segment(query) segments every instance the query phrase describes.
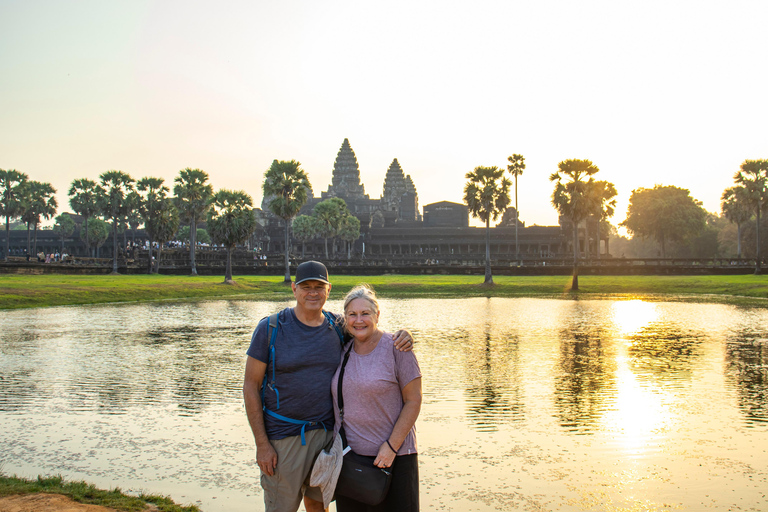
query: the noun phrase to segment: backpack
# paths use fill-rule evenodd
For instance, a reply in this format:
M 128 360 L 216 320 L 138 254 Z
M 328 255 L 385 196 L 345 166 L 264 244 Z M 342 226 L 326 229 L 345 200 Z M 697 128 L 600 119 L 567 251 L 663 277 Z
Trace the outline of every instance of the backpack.
M 274 411 L 267 409 L 265 403 L 265 391 L 267 387 L 274 391 L 276 398 L 276 409 L 280 409 L 279 393 L 276 382 L 275 367 L 275 343 L 279 326 L 278 313 L 274 313 L 268 317 L 268 333 L 269 341 L 267 366 L 265 373 L 261 389 L 261 396 L 263 412 L 268 415 L 281 421 L 293 424 L 302 425 L 301 432 L 301 442 L 302 446 L 306 445 L 305 436 L 305 430 L 306 426 L 314 426 L 320 423 L 327 432 L 327 426 L 321 421 L 316 421 L 298 420 L 281 415 Z M 344 334 L 333 315 L 323 310 L 322 313 L 330 324 L 336 331 L 339 337 L 342 348 L 344 344 Z M 272 376 L 271 381 L 268 377 L 270 363 L 272 363 Z

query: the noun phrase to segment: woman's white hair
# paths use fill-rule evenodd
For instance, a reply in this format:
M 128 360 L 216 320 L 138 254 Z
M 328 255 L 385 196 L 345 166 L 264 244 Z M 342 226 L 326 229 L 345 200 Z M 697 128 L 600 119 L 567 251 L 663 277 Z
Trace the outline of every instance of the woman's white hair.
M 346 316 L 346 309 L 351 302 L 356 299 L 361 298 L 369 302 L 375 314 L 379 314 L 379 306 L 375 291 L 373 289 L 368 283 L 361 283 L 347 293 L 344 299 L 344 313 Z

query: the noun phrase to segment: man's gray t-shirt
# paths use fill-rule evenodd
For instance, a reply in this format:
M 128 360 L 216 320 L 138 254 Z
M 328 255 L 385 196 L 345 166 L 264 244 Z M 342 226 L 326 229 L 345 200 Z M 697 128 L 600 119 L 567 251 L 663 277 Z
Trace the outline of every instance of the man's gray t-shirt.
M 307 326 L 298 320 L 292 308 L 286 308 L 278 314 L 278 331 L 275 343 L 274 361 L 269 361 L 268 317 L 261 320 L 254 332 L 247 355 L 268 364 L 266 371 L 268 384 L 273 382 L 273 364 L 275 364 L 274 385 L 265 387 L 264 400 L 267 409 L 285 417 L 306 421 L 322 421 L 329 430 L 333 429 L 334 418 L 330 383 L 338 365 L 341 352 L 341 342 L 337 332 L 326 318 L 320 327 Z M 277 419 L 265 413 L 264 418 L 267 436 L 274 440 L 296 435 L 300 435 L 302 426 Z M 305 427 L 306 431 L 324 427 L 319 424 Z M 279 394 L 279 409 L 277 397 L 274 386 Z

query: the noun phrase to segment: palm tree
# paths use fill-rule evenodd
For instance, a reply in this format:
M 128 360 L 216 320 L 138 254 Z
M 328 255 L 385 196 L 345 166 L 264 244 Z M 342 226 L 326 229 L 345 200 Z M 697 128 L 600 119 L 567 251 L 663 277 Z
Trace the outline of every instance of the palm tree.
M 516 258 L 519 258 L 518 227 L 520 215 L 519 216 L 518 199 L 518 176 L 522 175 L 525 168 L 525 160 L 523 156 L 518 154 L 514 154 L 508 157 L 509 165 L 508 163 L 507 170 L 515 177 L 515 214 L 516 218 L 515 227 L 515 236 Z
M 54 232 L 61 236 L 61 254 L 63 255 L 65 251 L 65 244 L 64 246 L 65 237 L 70 236 L 74 233 L 75 228 L 75 224 L 70 215 L 62 213 L 55 218 L 55 223 L 53 227 Z
M 595 210 L 591 213 L 597 220 L 597 231 L 596 238 L 597 242 L 596 251 L 596 256 L 599 261 L 600 255 L 600 227 L 601 223 L 614 215 L 615 211 L 617 192 L 613 183 L 602 180 L 595 181 L 590 179 L 590 184 L 589 193 L 593 196 L 591 201 Z M 588 222 L 585 226 L 585 239 L 588 245 L 587 226 Z M 587 256 L 589 255 L 587 250 Z
M 56 190 L 50 183 L 44 182 L 32 182 L 32 189 L 34 196 L 32 205 L 38 216 L 35 222 L 35 231 L 34 238 L 35 252 L 37 247 L 37 233 L 41 218 L 47 220 L 53 218 L 56 213 L 58 206 L 55 196 Z
M 134 179 L 124 172 L 115 170 L 111 170 L 100 174 L 101 185 L 104 190 L 104 201 L 102 205 L 102 214 L 104 218 L 112 220 L 113 249 L 113 274 L 117 274 L 117 268 L 118 246 L 117 242 L 118 226 L 122 220 L 126 215 L 127 204 L 126 197 L 133 189 Z
M 471 214 L 485 222 L 486 226 L 486 256 L 484 285 L 493 285 L 490 257 L 490 219 L 496 220 L 501 213 L 506 209 L 510 201 L 509 195 L 510 181 L 504 177 L 504 169 L 493 167 L 476 167 L 474 171 L 466 173 L 467 182 L 464 189 L 464 201 L 467 205 Z
M 302 260 L 305 256 L 305 242 L 312 239 L 317 235 L 318 229 L 315 217 L 304 215 L 299 215 L 292 221 L 292 229 L 294 237 L 302 242 Z
M 131 232 L 131 247 L 135 249 L 136 242 L 135 238 L 137 229 L 142 223 L 142 198 L 135 189 L 128 194 L 126 199 L 127 203 L 125 222 L 126 222 L 126 228 L 130 228 Z M 127 247 L 127 243 L 123 245 Z
M 88 220 L 97 214 L 101 211 L 102 191 L 96 182 L 86 178 L 74 179 L 68 192 L 70 206 L 74 212 L 83 217 L 84 225 L 82 231 L 85 235 L 85 243 L 89 255 L 91 255 L 91 246 L 89 238 Z
M 34 181 L 28 181 L 24 189 L 24 195 L 25 211 L 22 218 L 27 223 L 28 231 L 28 250 L 29 248 L 29 227 L 33 225 L 34 231 L 34 238 L 33 253 L 37 253 L 37 235 L 38 227 L 42 219 L 49 219 L 54 216 L 58 205 L 55 196 L 56 191 L 50 183 Z
M 156 207 L 152 220 L 146 224 L 151 232 L 153 237 L 158 242 L 158 255 L 157 262 L 155 266 L 155 273 L 159 273 L 162 255 L 162 250 L 163 244 L 173 239 L 179 227 L 179 213 L 177 208 L 171 200 L 163 195 Z
M 734 181 L 745 188 L 745 196 L 749 205 L 753 208 L 756 213 L 756 259 L 755 274 L 761 274 L 760 230 L 760 219 L 761 209 L 768 198 L 766 192 L 766 180 L 768 180 L 768 160 L 746 160 L 741 164 L 740 171 L 734 175 Z
M 248 239 L 258 225 L 252 207 L 252 198 L 243 191 L 232 191 L 221 189 L 213 195 L 207 217 L 207 226 L 212 239 L 217 243 L 225 246 L 227 251 L 225 278 L 225 284 L 234 284 L 232 277 L 231 254 L 236 245 L 241 243 Z
M 169 191 L 168 187 L 164 186 L 164 179 L 155 177 L 145 177 L 137 182 L 137 191 L 144 193 L 141 197 L 141 214 L 144 221 L 147 232 L 149 245 L 147 270 L 150 274 L 155 270 L 152 263 L 153 245 L 155 238 L 154 234 L 155 232 L 154 227 L 164 202 Z
M 4 170 L 0 168 L 0 215 L 5 216 L 5 228 L 6 232 L 4 258 L 7 263 L 9 255 L 9 234 L 10 230 L 9 225 L 11 219 L 19 217 L 23 213 L 22 194 L 24 186 L 28 179 L 27 175 L 14 169 Z
M 570 159 L 558 163 L 558 171 L 550 176 L 550 181 L 556 182 L 552 198 L 552 203 L 560 215 L 569 219 L 572 225 L 573 241 L 573 266 L 572 291 L 578 291 L 578 262 L 579 256 L 578 227 L 579 223 L 586 219 L 590 213 L 596 210 L 595 206 L 596 198 L 590 192 L 592 185 L 591 177 L 600 170 L 591 161 L 587 160 Z M 589 177 L 589 181 L 584 180 Z
M 262 186 L 264 197 L 268 199 L 268 207 L 272 213 L 284 220 L 285 228 L 285 283 L 290 283 L 291 279 L 289 257 L 290 239 L 290 221 L 296 216 L 307 201 L 308 195 L 313 193 L 307 174 L 300 167 L 300 163 L 294 160 L 288 161 L 282 161 L 274 160 L 269 168 L 265 173 L 265 178 Z
M 197 275 L 196 262 L 197 223 L 203 220 L 208 209 L 208 205 L 213 193 L 212 185 L 206 183 L 208 179 L 208 173 L 199 169 L 184 168 L 174 180 L 176 184 L 174 188 L 175 202 L 183 219 L 190 223 L 190 263 L 192 275 Z
M 350 214 L 344 217 L 339 228 L 339 238 L 345 242 L 347 246 L 347 260 L 351 260 L 351 251 L 354 241 L 360 237 L 361 231 L 361 224 L 358 218 Z
M 726 189 L 723 193 L 721 199 L 721 207 L 723 215 L 730 221 L 736 224 L 737 228 L 737 257 L 742 258 L 741 236 L 742 224 L 750 220 L 752 215 L 752 208 L 750 207 L 746 188 L 742 186 L 737 186 Z
M 344 217 L 349 214 L 345 201 L 337 197 L 333 197 L 325 200 L 317 204 L 313 209 L 313 215 L 317 229 L 318 234 L 324 238 L 324 243 L 325 257 L 329 258 L 328 243 L 328 238 L 334 239 L 337 235 Z M 335 254 L 335 243 L 334 245 L 334 256 Z

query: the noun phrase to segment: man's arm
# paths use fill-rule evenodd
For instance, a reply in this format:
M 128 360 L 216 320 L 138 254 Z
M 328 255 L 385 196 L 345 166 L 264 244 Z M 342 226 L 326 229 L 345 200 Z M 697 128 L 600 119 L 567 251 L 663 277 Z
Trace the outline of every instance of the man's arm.
M 268 438 L 265 429 L 260 391 L 266 370 L 267 364 L 248 355 L 246 363 L 243 391 L 244 400 L 247 416 L 255 439 L 257 450 L 257 462 L 261 470 L 271 477 L 277 464 L 277 455 Z
M 398 330 L 393 334 L 394 344 L 395 348 L 401 351 L 411 351 L 413 346 L 413 338 L 411 334 L 408 330 Z

